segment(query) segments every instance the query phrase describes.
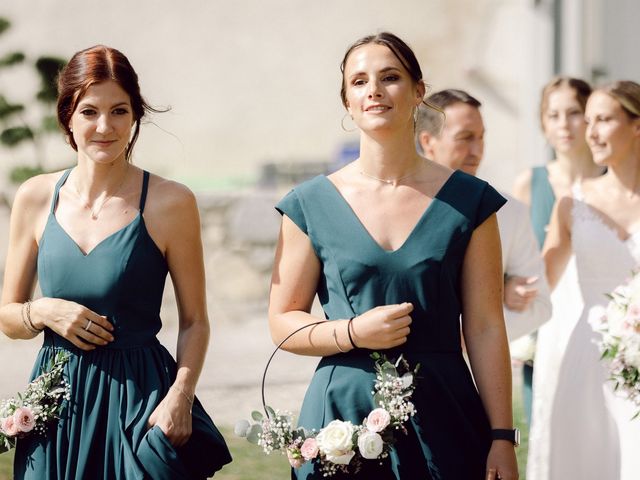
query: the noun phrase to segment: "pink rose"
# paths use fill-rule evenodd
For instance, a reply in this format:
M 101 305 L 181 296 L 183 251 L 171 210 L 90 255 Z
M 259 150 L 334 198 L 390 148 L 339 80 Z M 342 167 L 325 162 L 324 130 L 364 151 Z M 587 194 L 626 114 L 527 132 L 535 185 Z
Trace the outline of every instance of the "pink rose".
M 30 408 L 26 407 L 21 407 L 16 409 L 13 416 L 14 423 L 19 431 L 26 433 L 30 432 L 35 426 L 35 422 L 33 413 Z
M 1 428 L 4 434 L 10 437 L 16 436 L 19 432 L 19 430 L 12 415 L 1 420 Z
M 301 453 L 305 460 L 309 461 L 317 457 L 319 450 L 317 443 L 315 438 L 307 438 L 304 442 L 301 447 Z
M 295 450 L 287 449 L 287 457 L 291 466 L 294 468 L 299 468 L 305 463 L 305 459 L 301 457 L 300 450 L 296 449 Z
M 391 418 L 389 413 L 385 409 L 381 408 L 377 408 L 371 411 L 366 420 L 366 425 L 367 429 L 371 432 L 377 433 L 382 431 L 390 424 Z

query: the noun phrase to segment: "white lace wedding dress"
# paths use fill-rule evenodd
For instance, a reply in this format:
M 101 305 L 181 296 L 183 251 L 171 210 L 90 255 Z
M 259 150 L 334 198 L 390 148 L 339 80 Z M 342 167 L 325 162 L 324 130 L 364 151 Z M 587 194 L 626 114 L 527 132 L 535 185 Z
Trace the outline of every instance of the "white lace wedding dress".
M 603 222 L 598 213 L 582 200 L 581 188 L 575 187 L 572 217 L 572 242 L 574 257 L 552 297 L 554 312 L 552 319 L 540 330 L 535 362 L 533 407 L 526 480 L 596 480 L 605 479 L 640 480 L 640 419 L 630 420 L 636 410 L 631 403 L 614 393 L 595 341 L 600 339 L 588 323 L 589 311 L 593 306 L 606 304 L 608 300 L 605 296 L 623 282 L 640 262 L 640 231 L 623 240 L 619 239 L 617 232 Z

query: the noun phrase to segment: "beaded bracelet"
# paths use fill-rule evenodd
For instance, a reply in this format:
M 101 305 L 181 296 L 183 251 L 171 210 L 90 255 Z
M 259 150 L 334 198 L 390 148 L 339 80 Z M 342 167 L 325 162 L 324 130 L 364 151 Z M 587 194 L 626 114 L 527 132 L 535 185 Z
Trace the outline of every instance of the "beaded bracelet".
M 352 337 L 351 332 L 352 323 L 355 317 L 355 316 L 349 319 L 347 326 L 348 337 L 350 342 L 354 349 L 360 348 L 355 344 L 355 343 Z
M 31 317 L 30 313 L 31 307 L 31 300 L 26 301 L 28 302 L 23 303 L 22 308 L 21 315 L 23 324 L 29 332 L 37 334 L 41 333 L 45 329 L 39 329 L 34 326 Z

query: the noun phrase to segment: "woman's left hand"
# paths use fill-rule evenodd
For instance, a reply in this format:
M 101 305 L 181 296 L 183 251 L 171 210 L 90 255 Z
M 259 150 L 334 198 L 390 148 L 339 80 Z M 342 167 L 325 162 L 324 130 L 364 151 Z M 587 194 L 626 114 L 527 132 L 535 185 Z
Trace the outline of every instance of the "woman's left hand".
M 514 446 L 510 442 L 503 440 L 493 440 L 487 459 L 487 469 L 486 480 L 517 480 L 519 477 L 517 463 Z
M 173 446 L 179 447 L 185 444 L 191 435 L 192 431 L 192 424 L 191 405 L 185 396 L 177 388 L 170 388 L 167 394 L 152 413 L 148 422 L 150 427 L 157 425 L 162 431 Z

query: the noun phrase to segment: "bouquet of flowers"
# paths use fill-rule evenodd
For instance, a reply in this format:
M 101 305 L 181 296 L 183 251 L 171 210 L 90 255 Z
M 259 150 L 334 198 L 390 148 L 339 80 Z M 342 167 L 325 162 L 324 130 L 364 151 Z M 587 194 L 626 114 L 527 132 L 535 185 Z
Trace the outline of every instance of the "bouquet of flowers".
M 402 356 L 395 363 L 391 363 L 385 356 L 375 353 L 371 355 L 375 362 L 376 378 L 374 385 L 374 402 L 379 406 L 371 411 L 359 426 L 348 421 L 334 420 L 319 431 L 309 431 L 302 427 L 293 427 L 293 415 L 288 412 L 281 412 L 265 406 L 265 415 L 256 411 L 252 412 L 253 425 L 243 419 L 236 424 L 235 433 L 251 442 L 260 446 L 267 455 L 276 450 L 287 456 L 292 468 L 298 468 L 309 461 L 317 462 L 324 476 L 331 476 L 339 472 L 356 473 L 364 460 L 373 460 L 386 458 L 394 441 L 395 431 L 407 432 L 404 423 L 417 412 L 410 400 L 415 387 L 414 382 L 419 366 L 412 370 Z
M 628 399 L 640 407 L 640 273 L 636 272 L 631 278 L 607 295 L 610 300 L 606 307 L 596 307 L 591 310 L 589 320 L 593 329 L 602 335 L 602 340 L 598 342 L 602 357 L 608 363 L 610 378 L 615 384 L 615 390 L 622 392 Z M 639 410 L 633 418 L 640 414 Z
M 63 376 L 63 368 L 68 359 L 68 354 L 60 351 L 52 359 L 48 369 L 28 385 L 23 393 L 18 393 L 17 398 L 12 398 L 0 401 L 0 453 L 3 453 L 15 447 L 16 440 L 33 432 L 44 434 L 47 423 L 58 417 L 63 399 L 69 400 L 69 387 Z

